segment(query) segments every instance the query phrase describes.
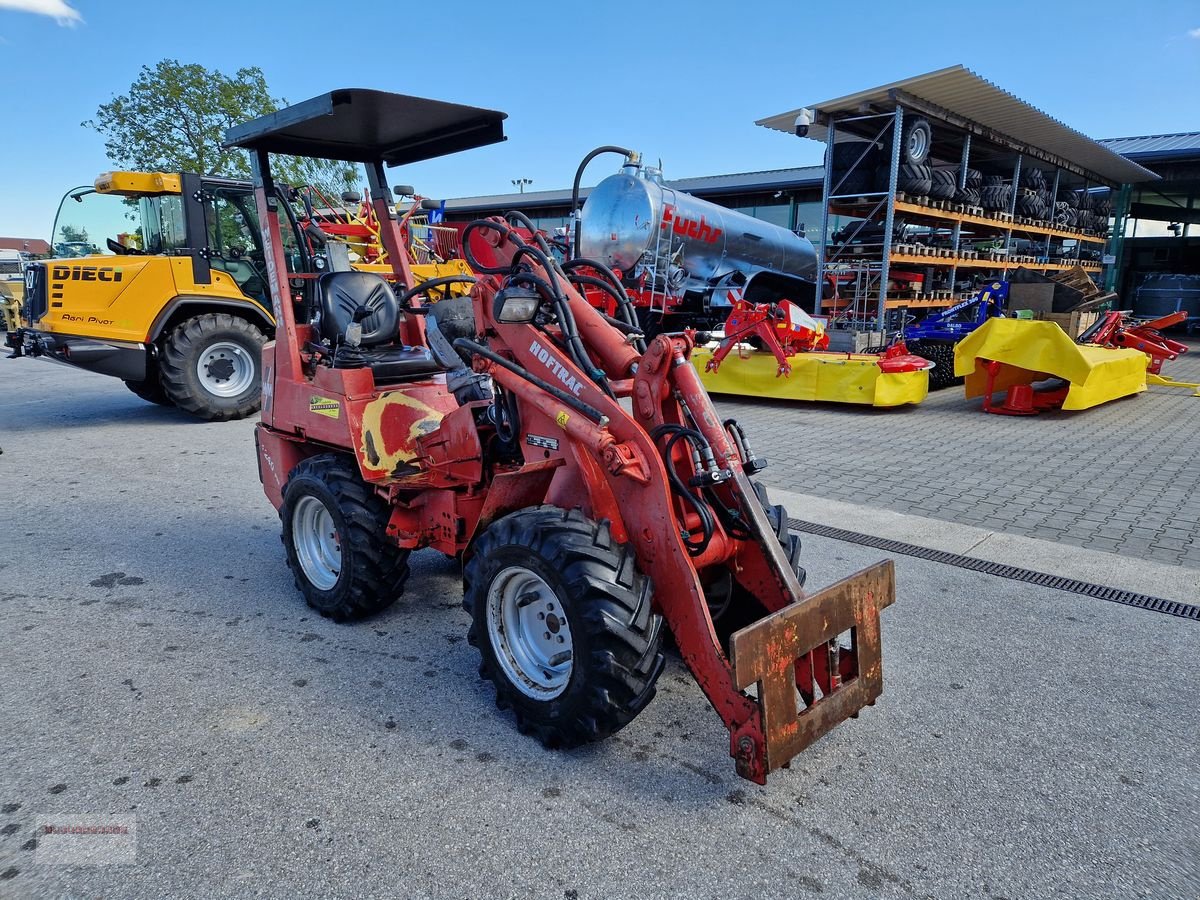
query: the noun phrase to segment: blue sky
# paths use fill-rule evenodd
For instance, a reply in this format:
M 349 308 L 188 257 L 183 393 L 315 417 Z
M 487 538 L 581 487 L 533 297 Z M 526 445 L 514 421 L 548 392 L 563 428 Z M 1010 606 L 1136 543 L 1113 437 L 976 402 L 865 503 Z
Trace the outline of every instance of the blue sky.
M 447 197 L 511 191 L 514 177 L 533 178 L 529 191 L 568 187 L 581 155 L 599 144 L 616 143 L 662 159 L 668 178 L 819 164 L 820 145 L 754 126 L 757 118 L 948 65 L 962 64 L 1093 137 L 1200 130 L 1200 4 L 1193 0 L 974 3 L 774 2 L 580 2 L 546 3 L 444 2 L 331 5 L 327 2 L 143 2 L 139 0 L 0 0 L 0 93 L 7 111 L 0 137 L 0 234 L 47 238 L 61 194 L 109 168 L 99 136 L 79 125 L 102 103 L 128 88 L 141 66 L 168 57 L 229 71 L 258 64 L 275 94 L 295 102 L 339 86 L 371 87 L 500 109 L 509 113 L 506 144 L 391 172 L 392 183 L 412 183 L 425 195 Z M 597 181 L 612 164 L 600 159 L 589 172 Z M 47 9 L 59 18 L 11 8 Z

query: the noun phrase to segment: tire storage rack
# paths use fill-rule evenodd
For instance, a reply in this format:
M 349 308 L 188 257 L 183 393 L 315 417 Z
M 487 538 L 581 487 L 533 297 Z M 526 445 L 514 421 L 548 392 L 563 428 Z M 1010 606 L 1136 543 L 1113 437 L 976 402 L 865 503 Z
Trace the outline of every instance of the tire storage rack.
M 1102 280 L 1115 187 L 1156 177 L 962 67 L 958 66 L 759 121 L 766 127 L 796 133 L 826 142 L 818 275 L 822 290 L 821 312 L 828 315 L 835 342 L 842 349 L 860 349 L 916 319 L 974 296 L 979 285 L 1004 277 L 1018 266 L 1045 274 L 1079 267 L 1095 280 Z M 838 341 L 839 332 L 853 332 L 855 339 Z

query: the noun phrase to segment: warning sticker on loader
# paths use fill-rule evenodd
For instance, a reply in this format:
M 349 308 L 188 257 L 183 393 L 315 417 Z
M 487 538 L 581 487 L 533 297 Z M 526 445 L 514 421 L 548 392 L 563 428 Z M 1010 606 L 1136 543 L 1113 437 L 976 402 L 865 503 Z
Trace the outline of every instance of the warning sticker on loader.
M 328 398 L 313 394 L 310 398 L 309 412 L 335 419 L 340 418 L 340 403 L 337 399 Z
M 555 418 L 556 423 L 562 428 L 565 428 L 571 417 L 564 411 L 559 411 Z

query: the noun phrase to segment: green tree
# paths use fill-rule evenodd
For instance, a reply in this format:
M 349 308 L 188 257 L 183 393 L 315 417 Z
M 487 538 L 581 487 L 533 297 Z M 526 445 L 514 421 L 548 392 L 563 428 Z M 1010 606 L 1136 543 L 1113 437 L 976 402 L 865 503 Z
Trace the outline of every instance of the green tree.
M 67 242 L 84 242 L 88 241 L 88 233 L 86 228 L 81 228 L 68 224 L 62 224 L 59 228 L 59 233 L 62 241 Z
M 81 124 L 103 135 L 108 156 L 115 165 L 136 170 L 173 172 L 180 171 L 245 179 L 251 174 L 247 152 L 221 147 L 226 129 L 234 125 L 276 111 L 288 101 L 271 97 L 263 71 L 257 67 L 239 68 L 232 77 L 200 65 L 165 58 L 152 68 L 145 65 L 127 92 L 98 107 L 95 117 Z M 279 180 L 296 185 L 313 184 L 334 196 L 357 185 L 357 170 L 340 162 L 280 156 L 272 158 L 272 168 Z

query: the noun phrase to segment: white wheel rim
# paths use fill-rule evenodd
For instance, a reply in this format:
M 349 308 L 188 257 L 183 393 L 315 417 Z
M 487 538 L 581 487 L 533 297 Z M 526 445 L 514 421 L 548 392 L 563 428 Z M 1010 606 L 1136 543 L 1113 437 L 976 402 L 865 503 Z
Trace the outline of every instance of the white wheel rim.
M 923 158 L 927 150 L 926 133 L 923 129 L 914 129 L 909 133 L 908 140 L 908 151 L 910 159 L 919 160 Z
M 573 642 L 568 622 L 559 599 L 545 581 L 535 573 L 521 566 L 509 566 L 493 577 L 487 597 L 487 625 L 490 642 L 498 662 L 510 682 L 525 695 L 536 700 L 549 701 L 566 691 L 573 669 Z
M 242 345 L 229 341 L 222 341 L 211 344 L 203 350 L 197 363 L 197 376 L 204 389 L 211 394 L 221 397 L 237 397 L 244 393 L 255 381 L 255 364 L 251 353 Z
M 298 561 L 307 580 L 319 590 L 328 591 L 336 585 L 342 568 L 342 555 L 339 536 L 332 516 L 325 503 L 313 495 L 305 495 L 297 502 L 292 513 L 292 537 Z

